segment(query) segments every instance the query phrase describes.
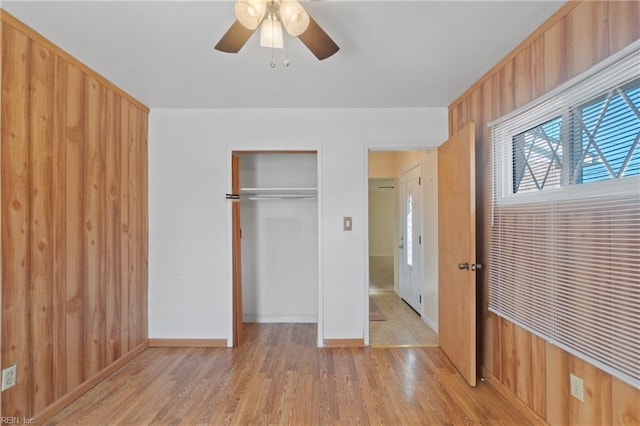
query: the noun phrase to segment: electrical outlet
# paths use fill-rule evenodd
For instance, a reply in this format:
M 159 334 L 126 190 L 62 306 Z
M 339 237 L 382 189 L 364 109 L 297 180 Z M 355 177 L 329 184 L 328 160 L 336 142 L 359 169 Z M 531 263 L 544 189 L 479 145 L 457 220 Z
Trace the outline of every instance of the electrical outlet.
M 584 393 L 583 380 L 580 378 L 570 373 L 570 392 L 572 396 L 576 398 L 582 402 L 584 402 Z
M 16 384 L 17 367 L 14 363 L 14 365 L 2 370 L 2 383 L 1 390 L 3 391 L 12 387 Z

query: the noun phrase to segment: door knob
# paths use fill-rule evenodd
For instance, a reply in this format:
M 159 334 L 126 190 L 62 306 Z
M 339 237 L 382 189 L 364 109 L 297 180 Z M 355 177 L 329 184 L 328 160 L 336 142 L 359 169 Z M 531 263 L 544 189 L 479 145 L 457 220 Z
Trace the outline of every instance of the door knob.
M 458 268 L 461 270 L 469 270 L 470 268 L 469 263 L 467 262 L 463 263 L 459 263 L 458 265 Z
M 482 264 L 473 264 L 471 265 L 471 269 L 472 271 L 481 270 L 482 268 Z
M 404 244 L 400 244 L 398 247 L 401 249 L 404 248 Z

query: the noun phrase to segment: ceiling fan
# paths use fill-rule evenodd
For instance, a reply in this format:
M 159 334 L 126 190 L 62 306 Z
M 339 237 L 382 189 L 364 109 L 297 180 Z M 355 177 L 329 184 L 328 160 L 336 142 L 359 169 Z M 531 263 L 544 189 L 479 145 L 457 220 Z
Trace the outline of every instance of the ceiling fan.
M 309 16 L 300 3 L 296 0 L 237 0 L 234 7 L 237 19 L 216 45 L 214 49 L 229 53 L 237 53 L 262 23 L 260 42 L 261 46 L 273 48 L 283 48 L 283 27 L 289 35 L 298 37 L 307 48 L 320 60 L 326 59 L 336 53 L 340 49 L 336 44 L 317 23 L 314 19 Z

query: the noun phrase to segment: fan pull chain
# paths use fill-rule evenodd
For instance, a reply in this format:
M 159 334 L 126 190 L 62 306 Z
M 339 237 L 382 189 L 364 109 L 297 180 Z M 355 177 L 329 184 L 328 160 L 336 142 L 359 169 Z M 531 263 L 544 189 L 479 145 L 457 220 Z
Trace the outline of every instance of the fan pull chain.
M 283 63 L 285 67 L 289 67 L 290 63 L 289 59 L 288 58 L 288 45 L 287 38 L 286 34 L 283 34 L 284 44 L 284 49 L 285 57 Z
M 276 66 L 276 62 L 274 58 L 274 53 L 275 49 L 272 42 L 271 53 L 271 65 L 270 63 L 271 68 L 275 68 Z
M 276 66 L 276 62 L 274 58 L 275 44 L 275 25 L 272 25 L 271 28 L 272 33 L 271 40 L 271 65 L 270 63 L 271 68 L 275 68 Z

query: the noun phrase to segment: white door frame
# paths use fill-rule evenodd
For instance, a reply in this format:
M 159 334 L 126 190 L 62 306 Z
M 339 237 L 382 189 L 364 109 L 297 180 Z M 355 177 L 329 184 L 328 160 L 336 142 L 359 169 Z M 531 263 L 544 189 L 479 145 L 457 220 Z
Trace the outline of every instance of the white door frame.
M 365 145 L 364 150 L 364 163 L 363 186 L 365 193 L 364 198 L 364 217 L 368 218 L 369 212 L 368 182 L 369 180 L 369 153 L 373 151 L 386 152 L 421 151 L 421 152 L 432 151 L 437 151 L 437 147 L 397 146 L 371 145 Z M 369 235 L 369 223 L 367 218 L 366 222 L 366 228 L 363 233 L 364 235 L 363 260 L 364 275 L 363 290 L 363 322 L 364 346 L 370 346 L 369 329 Z M 425 215 L 424 207 L 421 215 Z M 423 298 L 423 307 L 424 305 L 424 296 Z M 424 278 L 424 270 L 423 272 L 423 280 Z
M 295 147 L 290 146 L 284 147 L 227 146 L 227 188 L 231 189 L 232 183 L 232 169 L 231 165 L 233 153 L 246 151 L 272 153 L 297 151 L 302 152 L 316 152 L 317 158 L 317 193 L 318 227 L 317 292 L 317 303 L 318 307 L 317 318 L 317 347 L 324 347 L 324 299 L 323 262 L 323 192 L 323 161 L 322 148 L 313 146 Z M 227 209 L 229 266 L 227 276 L 228 300 L 228 305 L 230 308 L 227 316 L 229 321 L 227 335 L 227 347 L 233 347 L 233 323 L 234 319 L 233 288 L 233 253 L 232 242 L 233 238 L 232 221 L 232 206 L 230 201 Z

